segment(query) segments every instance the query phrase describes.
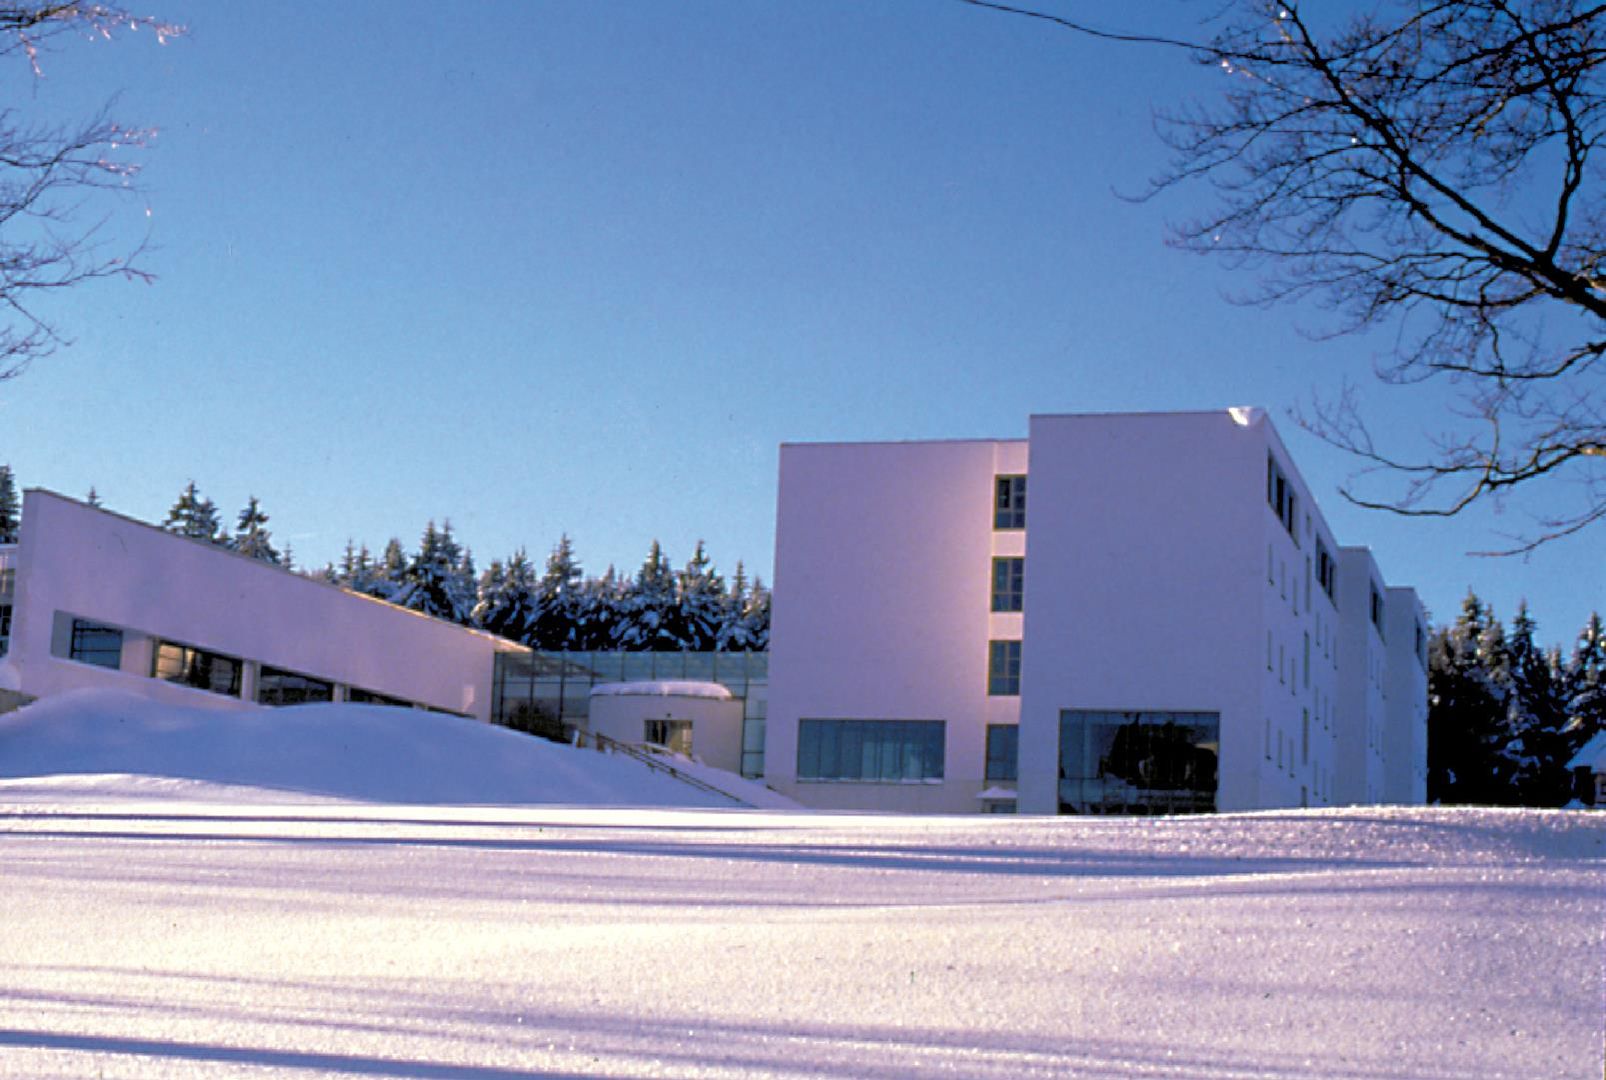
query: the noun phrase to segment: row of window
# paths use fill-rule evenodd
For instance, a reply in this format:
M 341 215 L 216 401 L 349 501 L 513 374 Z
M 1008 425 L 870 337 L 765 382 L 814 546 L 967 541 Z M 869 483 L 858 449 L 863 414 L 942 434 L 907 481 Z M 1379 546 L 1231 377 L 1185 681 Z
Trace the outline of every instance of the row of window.
M 244 664 L 242 659 L 173 641 L 157 640 L 154 644 L 151 677 L 228 697 L 242 697 Z M 335 701 L 335 682 L 261 663 L 257 674 L 255 700 L 262 705 L 281 706 Z M 124 630 L 76 618 L 72 622 L 68 658 L 78 662 L 116 670 L 121 667 Z M 410 701 L 354 687 L 348 690 L 347 701 L 414 708 Z
M 804 719 L 799 721 L 797 774 L 800 780 L 897 782 L 920 782 L 945 778 L 945 721 L 916 720 Z M 1018 729 L 1017 725 L 988 725 L 986 735 L 985 777 L 988 782 L 1014 782 L 1018 775 Z

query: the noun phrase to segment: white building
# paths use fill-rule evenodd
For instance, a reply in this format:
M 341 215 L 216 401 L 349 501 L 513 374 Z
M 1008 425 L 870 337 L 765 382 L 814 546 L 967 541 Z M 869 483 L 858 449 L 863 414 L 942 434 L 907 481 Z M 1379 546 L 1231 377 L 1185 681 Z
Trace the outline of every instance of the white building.
M 4 642 L 11 690 L 36 698 L 80 687 L 120 687 L 160 700 L 222 707 L 346 700 L 417 706 L 487 720 L 491 715 L 494 657 L 503 650 L 528 651 L 496 637 L 429 617 L 44 491 L 26 491 L 19 544 L 0 549 L 0 641 Z
M 1032 417 L 1027 440 L 785 445 L 781 452 L 766 754 L 769 785 L 809 806 L 953 812 L 1015 808 L 1029 812 L 1151 812 L 1424 800 L 1426 685 L 1423 615 L 1412 589 L 1387 587 L 1365 548 L 1340 548 L 1273 427 L 1259 409 L 1220 412 Z

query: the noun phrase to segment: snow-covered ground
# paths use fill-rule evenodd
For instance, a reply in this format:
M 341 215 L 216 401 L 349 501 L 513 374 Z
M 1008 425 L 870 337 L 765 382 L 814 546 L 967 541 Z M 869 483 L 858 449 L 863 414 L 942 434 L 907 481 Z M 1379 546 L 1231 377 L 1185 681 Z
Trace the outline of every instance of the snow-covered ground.
M 388 801 L 330 798 L 328 777 L 299 787 L 287 771 L 247 789 L 192 775 L 211 767 L 116 769 L 113 754 L 78 774 L 0 780 L 0 1077 L 165 1076 L 503 1078 L 530 1076 L 1148 1077 L 1409 1080 L 1600 1077 L 1606 1026 L 1606 813 L 1369 810 L 1145 820 L 878 817 L 585 804 L 576 787 L 547 786 L 565 805 L 455 805 L 408 790 L 403 758 L 386 758 Z M 0 763 L 46 759 L 28 712 L 0 720 Z M 551 746 L 582 773 L 615 759 Z M 80 716 L 79 751 L 108 736 Z

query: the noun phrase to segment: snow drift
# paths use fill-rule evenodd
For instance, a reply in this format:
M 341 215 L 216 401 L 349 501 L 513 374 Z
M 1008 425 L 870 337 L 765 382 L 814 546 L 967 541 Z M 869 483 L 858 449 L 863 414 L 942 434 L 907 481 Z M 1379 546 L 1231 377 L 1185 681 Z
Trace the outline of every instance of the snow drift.
M 135 776 L 379 802 L 457 804 L 561 804 L 639 806 L 732 806 L 731 802 L 697 790 L 622 756 L 583 751 L 468 719 L 417 710 L 358 704 L 323 704 L 230 711 L 162 704 L 118 691 L 83 690 L 45 699 L 0 719 L 0 779 L 63 776 Z

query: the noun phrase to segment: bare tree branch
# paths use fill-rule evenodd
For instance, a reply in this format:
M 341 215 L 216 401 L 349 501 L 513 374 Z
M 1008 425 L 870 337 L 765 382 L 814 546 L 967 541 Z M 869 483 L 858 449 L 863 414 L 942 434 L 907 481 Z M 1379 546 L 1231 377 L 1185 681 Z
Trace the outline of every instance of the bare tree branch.
M 1348 394 L 1301 421 L 1366 465 L 1344 493 L 1360 505 L 1411 515 L 1447 516 L 1518 489 L 1542 491 L 1559 512 L 1543 517 L 1513 552 L 1606 520 L 1606 394 L 1601 357 L 1606 351 L 1606 202 L 1598 148 L 1606 131 L 1606 4 L 1567 0 L 1386 0 L 1328 32 L 1305 17 L 1317 5 L 1299 0 L 1230 0 L 1199 42 L 1105 30 L 1015 5 L 963 0 L 1101 40 L 1189 47 L 1195 60 L 1220 70 L 1229 80 L 1219 101 L 1161 114 L 1160 131 L 1174 158 L 1144 198 L 1194 182 L 1209 185 L 1217 204 L 1208 214 L 1173 227 L 1172 243 L 1260 274 L 1262 285 L 1249 302 L 1319 301 L 1336 315 L 1336 334 L 1393 326 L 1397 345 L 1377 370 L 1383 381 L 1402 384 L 1442 378 L 1455 387 L 1461 404 L 1427 456 L 1403 459 L 1380 451 Z
M 109 245 L 102 236 L 109 216 L 85 217 L 91 203 L 107 196 L 125 196 L 131 192 L 140 167 L 134 155 L 148 146 L 154 132 L 120 125 L 104 112 L 77 126 L 32 123 L 15 108 L 0 107 L 0 382 L 20 374 L 31 361 L 47 355 L 66 340 L 38 310 L 36 300 L 96 279 L 116 277 L 149 282 L 151 275 L 139 265 L 145 242 L 122 248 Z M 52 40 L 67 34 L 108 40 L 120 32 L 148 30 L 162 42 L 181 32 L 181 28 L 106 3 L 0 4 L 0 57 L 21 54 L 37 76 L 44 50 Z

